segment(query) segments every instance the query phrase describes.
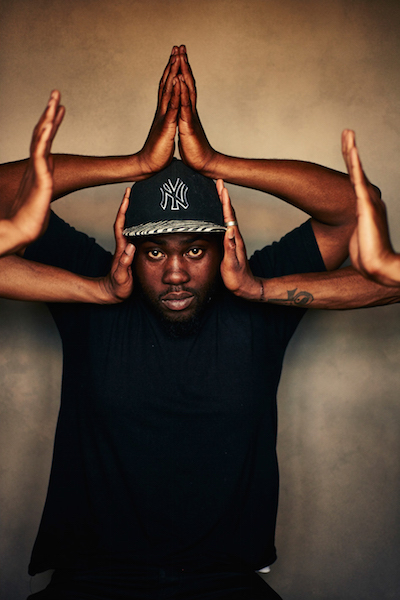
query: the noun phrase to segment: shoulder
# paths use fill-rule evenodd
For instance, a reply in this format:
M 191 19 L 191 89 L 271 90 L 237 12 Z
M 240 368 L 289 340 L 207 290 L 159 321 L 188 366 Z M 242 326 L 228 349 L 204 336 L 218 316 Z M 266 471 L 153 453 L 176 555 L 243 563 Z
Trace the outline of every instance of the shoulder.
M 95 239 L 77 230 L 59 217 L 55 213 L 51 212 L 48 228 L 43 236 L 26 249 L 25 258 L 46 264 L 60 267 L 82 275 L 91 276 L 102 276 L 108 272 L 113 255 L 96 243 Z
M 311 219 L 310 219 L 287 234 L 279 241 L 267 246 L 260 250 L 256 251 L 250 259 L 250 266 L 254 275 L 267 278 L 274 277 L 303 272 L 311 272 L 326 271 L 325 267 L 311 224 Z

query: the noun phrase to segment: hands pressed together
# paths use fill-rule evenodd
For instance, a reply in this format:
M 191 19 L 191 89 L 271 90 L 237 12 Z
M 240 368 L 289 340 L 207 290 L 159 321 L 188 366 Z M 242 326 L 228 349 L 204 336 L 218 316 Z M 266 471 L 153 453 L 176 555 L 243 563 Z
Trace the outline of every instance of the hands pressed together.
M 179 150 L 183 162 L 195 170 L 207 175 L 207 165 L 218 158 L 218 153 L 210 146 L 203 129 L 196 108 L 197 95 L 194 77 L 189 63 L 185 46 L 173 46 L 170 57 L 159 84 L 157 109 L 149 134 L 142 149 L 137 155 L 143 171 L 143 176 L 149 176 L 166 167 L 172 159 L 175 149 L 175 137 L 177 129 L 179 134 Z
M 7 218 L 0 221 L 0 256 L 14 253 L 33 241 L 44 231 L 48 220 L 53 188 L 53 179 L 52 175 L 53 167 L 50 151 L 52 142 L 62 121 L 65 111 L 64 107 L 60 105 L 60 93 L 55 89 L 51 94 L 48 103 L 35 128 L 32 136 L 30 148 L 30 156 L 17 193 L 13 202 L 8 211 Z
M 386 207 L 380 196 L 379 190 L 370 184 L 363 170 L 355 142 L 355 133 L 350 130 L 345 130 L 342 135 L 342 152 L 357 200 L 357 225 L 351 238 L 349 248 L 350 255 L 353 266 L 365 277 L 385 286 L 400 286 L 400 256 L 393 251 L 390 240 L 386 211 Z

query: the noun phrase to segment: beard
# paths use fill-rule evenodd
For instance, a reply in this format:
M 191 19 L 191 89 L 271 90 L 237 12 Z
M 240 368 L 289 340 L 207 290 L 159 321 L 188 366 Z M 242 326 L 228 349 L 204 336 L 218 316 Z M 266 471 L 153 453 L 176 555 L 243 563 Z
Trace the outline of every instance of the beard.
M 175 313 L 170 316 L 165 311 L 162 306 L 162 298 L 164 294 L 160 296 L 155 296 L 148 290 L 137 280 L 135 282 L 135 288 L 139 296 L 157 318 L 167 335 L 173 338 L 180 338 L 195 334 L 201 329 L 203 316 L 207 308 L 220 291 L 222 286 L 222 281 L 219 275 L 206 288 L 199 291 L 186 286 L 171 286 L 166 293 L 178 291 L 187 291 L 194 296 L 195 309 L 188 315 Z

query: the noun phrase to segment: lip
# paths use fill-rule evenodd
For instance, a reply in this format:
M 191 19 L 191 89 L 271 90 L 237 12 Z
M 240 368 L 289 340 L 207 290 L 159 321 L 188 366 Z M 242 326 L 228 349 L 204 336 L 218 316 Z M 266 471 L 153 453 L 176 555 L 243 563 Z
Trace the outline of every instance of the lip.
M 194 296 L 188 292 L 178 292 L 166 294 L 162 299 L 162 302 L 169 310 L 178 311 L 184 310 L 190 306 L 194 300 Z

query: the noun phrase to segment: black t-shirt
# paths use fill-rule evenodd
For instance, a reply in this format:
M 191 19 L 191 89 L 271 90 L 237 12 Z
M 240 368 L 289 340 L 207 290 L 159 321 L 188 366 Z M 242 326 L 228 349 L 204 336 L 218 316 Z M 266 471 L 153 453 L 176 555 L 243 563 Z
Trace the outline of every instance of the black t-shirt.
M 256 569 L 275 561 L 274 537 L 278 491 L 278 472 L 276 454 L 276 395 L 285 349 L 305 310 L 243 301 L 225 290 L 207 308 L 199 332 L 178 339 L 169 337 L 151 311 L 135 296 L 116 306 L 55 304 L 49 306 L 62 337 L 64 357 L 62 395 L 48 495 L 29 570 L 32 575 L 50 568 L 118 564 L 188 565 L 234 562 Z M 53 215 L 47 233 L 27 250 L 26 257 L 92 277 L 107 274 L 112 256 L 86 236 Z M 309 221 L 274 244 L 255 253 L 250 261 L 254 275 L 270 277 L 299 272 L 325 270 Z

